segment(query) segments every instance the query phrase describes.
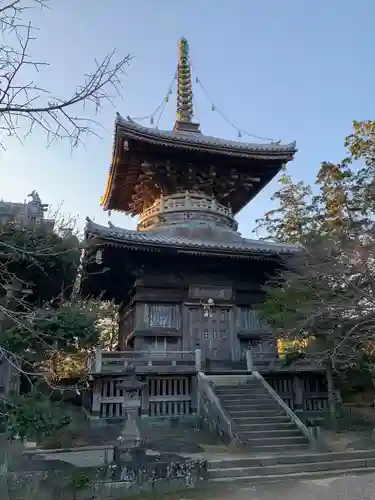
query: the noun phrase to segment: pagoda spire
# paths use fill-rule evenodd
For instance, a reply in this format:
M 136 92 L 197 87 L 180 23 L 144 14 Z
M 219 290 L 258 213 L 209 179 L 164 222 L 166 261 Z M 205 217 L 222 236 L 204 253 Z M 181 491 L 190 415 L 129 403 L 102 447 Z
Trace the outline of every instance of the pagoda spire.
M 186 38 L 180 38 L 179 43 L 178 74 L 177 75 L 178 86 L 177 93 L 177 119 L 174 126 L 174 131 L 184 131 L 199 132 L 199 124 L 192 122 L 193 114 L 193 95 L 190 63 L 189 58 L 189 45 Z

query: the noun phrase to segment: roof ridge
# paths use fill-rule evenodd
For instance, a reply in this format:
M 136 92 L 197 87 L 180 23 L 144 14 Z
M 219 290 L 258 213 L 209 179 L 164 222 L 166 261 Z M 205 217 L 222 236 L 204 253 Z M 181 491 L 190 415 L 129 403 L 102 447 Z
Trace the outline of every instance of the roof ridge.
M 297 151 L 296 146 L 296 140 L 289 143 L 281 144 L 280 141 L 265 143 L 257 143 L 243 142 L 205 135 L 199 132 L 184 132 L 179 130 L 175 131 L 171 131 L 147 127 L 136 122 L 129 117 L 126 118 L 122 117 L 117 111 L 116 116 L 116 124 L 124 128 L 147 134 L 154 137 L 167 138 L 174 140 L 181 140 L 196 144 L 197 145 L 213 145 L 241 150 L 244 151 L 248 150 L 261 151 L 267 151 L 295 153 Z

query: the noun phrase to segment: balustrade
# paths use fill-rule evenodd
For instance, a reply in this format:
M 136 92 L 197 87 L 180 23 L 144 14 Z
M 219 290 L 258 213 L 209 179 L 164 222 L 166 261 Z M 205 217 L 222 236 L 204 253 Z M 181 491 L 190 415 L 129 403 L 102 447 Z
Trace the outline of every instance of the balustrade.
M 139 351 L 135 350 L 121 351 L 104 351 L 98 347 L 94 353 L 87 358 L 86 365 L 86 369 L 89 374 L 114 374 L 123 372 L 126 367 L 133 365 L 138 373 L 162 370 L 181 371 L 186 370 L 190 372 L 194 372 L 199 370 L 201 365 L 201 357 L 199 352 L 193 351 L 166 350 L 164 351 Z
M 143 211 L 140 217 L 139 229 L 144 229 L 151 226 L 156 215 L 185 211 L 200 211 L 219 214 L 233 221 L 233 214 L 231 208 L 218 203 L 214 198 L 203 195 L 202 194 L 185 192 L 187 193 L 180 193 L 163 197 L 163 195 L 149 207 Z

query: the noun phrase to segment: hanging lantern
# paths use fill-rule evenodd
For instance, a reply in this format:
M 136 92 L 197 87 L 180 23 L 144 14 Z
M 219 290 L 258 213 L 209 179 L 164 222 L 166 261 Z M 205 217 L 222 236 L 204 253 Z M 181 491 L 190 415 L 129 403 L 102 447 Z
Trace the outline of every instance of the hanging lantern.
M 169 99 L 169 98 L 168 94 L 165 98 L 165 102 L 168 103 Z
M 241 131 L 238 131 L 238 137 L 241 138 L 242 136 Z
M 152 116 L 150 120 L 150 124 L 153 125 L 154 123 L 154 117 Z
M 195 80 L 198 85 L 199 81 L 198 75 Z
M 103 254 L 102 250 L 99 249 L 96 253 L 95 260 L 98 265 L 102 264 L 103 260 Z
M 212 111 L 215 111 L 216 109 L 216 107 L 213 103 L 212 105 Z

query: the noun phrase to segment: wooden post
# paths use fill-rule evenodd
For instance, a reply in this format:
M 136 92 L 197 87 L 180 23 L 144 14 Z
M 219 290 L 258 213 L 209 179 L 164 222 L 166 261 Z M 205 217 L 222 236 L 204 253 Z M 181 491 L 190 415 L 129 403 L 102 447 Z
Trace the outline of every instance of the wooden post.
M 92 416 L 98 417 L 100 416 L 101 406 L 101 395 L 102 381 L 95 380 L 93 383 L 92 404 L 91 410 Z
M 247 349 L 246 352 L 246 356 L 247 370 L 248 372 L 252 372 L 254 369 L 253 362 L 252 351 L 251 349 Z
M 141 392 L 141 415 L 144 416 L 148 416 L 149 414 L 149 381 L 147 376 L 145 380 L 146 384 L 143 388 Z
M 200 348 L 196 348 L 195 351 L 195 359 L 196 371 L 198 372 L 202 371 L 202 351 Z
M 95 373 L 101 373 L 102 365 L 102 351 L 100 346 L 97 346 L 95 349 Z
M 336 401 L 334 387 L 333 377 L 332 362 L 330 358 L 326 364 L 327 389 L 328 391 L 328 400 L 329 406 L 330 418 L 332 422 L 333 428 L 335 428 L 337 423 L 336 420 Z
M 303 410 L 303 404 L 304 396 L 302 384 L 302 380 L 297 377 L 299 376 L 295 376 L 293 379 L 293 394 L 294 406 L 293 410 Z
M 192 413 L 196 415 L 198 408 L 198 386 L 197 375 L 192 377 L 191 386 L 192 387 L 191 392 L 191 405 Z
M 30 295 L 33 293 L 31 289 L 24 288 L 22 283 L 18 278 L 14 278 L 10 284 L 3 285 L 3 287 L 6 291 L 6 295 L 0 300 L 1 309 L 0 307 L 0 335 L 14 323 L 10 315 L 6 314 L 5 310 L 16 311 L 18 303 L 15 299 L 20 296 Z M 9 395 L 10 390 L 17 394 L 19 393 L 20 379 L 20 372 L 12 365 L 4 354 L 0 358 L 0 386 L 3 385 L 5 395 Z

